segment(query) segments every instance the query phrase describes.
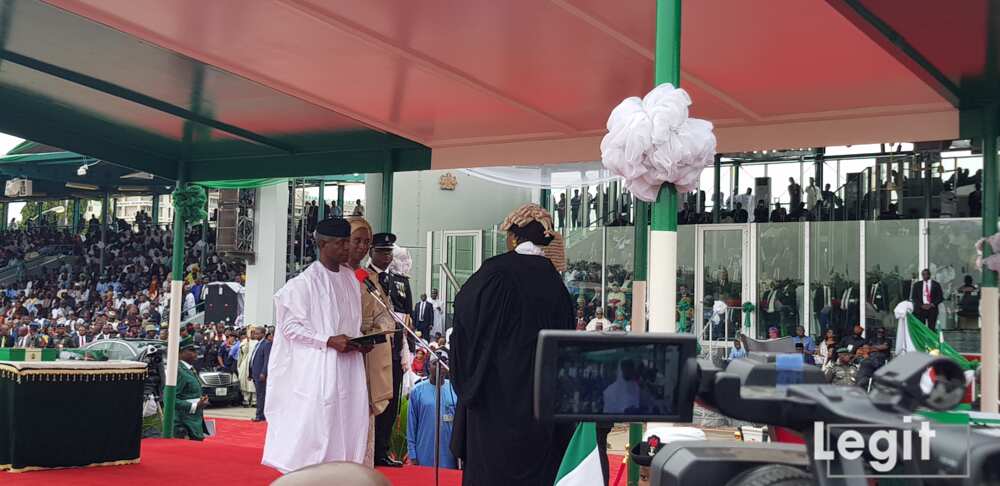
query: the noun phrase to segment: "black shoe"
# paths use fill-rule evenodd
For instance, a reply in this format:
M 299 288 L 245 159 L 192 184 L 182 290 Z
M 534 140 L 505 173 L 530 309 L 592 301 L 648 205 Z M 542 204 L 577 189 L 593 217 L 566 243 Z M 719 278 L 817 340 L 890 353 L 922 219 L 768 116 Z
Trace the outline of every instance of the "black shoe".
M 399 468 L 403 467 L 403 462 L 396 461 L 390 458 L 382 458 L 375 461 L 375 466 L 382 467 L 386 467 Z
M 263 418 L 256 418 L 256 417 L 250 420 L 253 422 L 260 422 L 267 421 Z

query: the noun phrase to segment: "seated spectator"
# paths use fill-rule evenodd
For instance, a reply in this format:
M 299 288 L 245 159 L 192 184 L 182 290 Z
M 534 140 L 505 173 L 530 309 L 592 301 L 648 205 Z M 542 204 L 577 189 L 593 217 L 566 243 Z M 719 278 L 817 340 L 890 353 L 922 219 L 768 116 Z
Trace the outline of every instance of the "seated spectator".
M 730 360 L 745 358 L 747 354 L 746 350 L 742 347 L 742 343 L 739 339 L 733 340 L 733 346 L 730 351 L 729 356 Z
M 597 308 L 595 311 L 595 317 L 587 324 L 586 329 L 588 331 L 595 331 L 610 330 L 611 322 L 607 320 L 604 316 L 603 308 Z
M 770 218 L 770 222 L 782 222 L 786 221 L 787 214 L 784 208 L 776 201 L 774 209 L 771 213 Z
M 771 326 L 768 330 L 768 340 L 779 339 L 780 335 L 777 327 L 776 327 Z
M 845 348 L 851 355 L 855 355 L 860 348 L 866 344 L 866 340 L 862 336 L 864 332 L 864 327 L 860 324 L 856 324 L 854 327 L 854 331 L 852 335 L 844 337 L 838 344 L 837 354 L 839 354 L 839 348 Z
M 817 348 L 817 353 L 814 357 L 815 364 L 826 368 L 827 363 L 832 364 L 830 357 L 835 346 L 836 342 L 833 336 L 829 336 L 825 340 L 821 342 Z
M 577 309 L 576 326 L 576 330 L 581 331 L 586 330 L 588 321 L 585 318 L 583 309 Z
M 735 208 L 732 212 L 732 216 L 735 223 L 747 223 L 749 216 L 745 209 L 743 209 L 742 203 L 737 202 L 735 205 Z
M 610 330 L 615 331 L 630 331 L 630 322 L 626 318 L 624 309 L 618 307 L 616 314 L 616 319 L 612 322 Z
M 857 368 L 852 362 L 852 357 L 847 348 L 838 348 L 836 351 L 837 361 L 825 371 L 826 378 L 829 383 L 839 385 L 856 385 Z
M 765 201 L 762 199 L 757 201 L 757 205 L 754 211 L 754 222 L 768 222 L 768 210 Z
M 816 347 L 812 337 L 807 335 L 803 326 L 796 326 L 796 335 L 792 338 L 797 348 L 801 345 L 805 363 L 810 364 L 816 364 L 813 356 L 816 351 Z
M 416 349 L 415 356 L 411 366 L 411 370 L 418 375 L 424 376 L 424 372 L 425 358 L 426 354 L 423 349 Z

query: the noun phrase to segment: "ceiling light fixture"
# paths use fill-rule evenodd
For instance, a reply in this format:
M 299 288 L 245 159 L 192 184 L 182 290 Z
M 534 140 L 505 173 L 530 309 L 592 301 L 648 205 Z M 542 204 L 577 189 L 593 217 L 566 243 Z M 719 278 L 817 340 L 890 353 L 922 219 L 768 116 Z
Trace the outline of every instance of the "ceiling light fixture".
M 67 182 L 64 186 L 68 188 L 83 190 L 95 191 L 99 189 L 99 187 L 95 185 L 89 184 L 71 182 Z

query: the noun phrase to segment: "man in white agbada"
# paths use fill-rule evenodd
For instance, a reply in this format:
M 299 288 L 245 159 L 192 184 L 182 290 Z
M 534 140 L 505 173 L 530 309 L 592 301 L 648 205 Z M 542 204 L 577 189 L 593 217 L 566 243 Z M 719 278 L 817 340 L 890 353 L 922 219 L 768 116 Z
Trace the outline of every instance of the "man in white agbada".
M 268 424 L 262 463 L 285 473 L 316 464 L 337 461 L 364 463 L 369 424 L 369 404 L 363 353 L 369 350 L 350 342 L 350 338 L 360 336 L 361 314 L 360 287 L 351 269 L 343 265 L 348 261 L 350 224 L 342 219 L 328 219 L 317 224 L 316 237 L 320 258 L 298 276 L 288 282 L 275 296 L 277 327 L 268 366 L 265 412 Z
M 434 314 L 434 319 L 430 336 L 422 336 L 426 340 L 432 340 L 437 333 L 444 334 L 444 326 L 445 316 L 444 311 L 445 303 L 444 299 L 440 297 L 437 289 L 432 289 L 430 301 L 432 305 Z
M 250 362 L 253 355 L 260 340 L 263 339 L 263 333 L 260 327 L 250 327 L 245 338 L 240 343 L 237 364 L 237 370 L 244 406 L 254 406 L 256 402 L 256 392 L 253 380 L 250 374 Z

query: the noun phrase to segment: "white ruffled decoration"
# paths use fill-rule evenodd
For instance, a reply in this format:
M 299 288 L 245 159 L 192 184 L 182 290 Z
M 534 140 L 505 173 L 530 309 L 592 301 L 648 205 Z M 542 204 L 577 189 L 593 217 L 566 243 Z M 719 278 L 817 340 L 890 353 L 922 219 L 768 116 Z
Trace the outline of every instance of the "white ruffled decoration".
M 398 246 L 394 246 L 393 251 L 393 260 L 389 266 L 389 270 L 397 274 L 409 277 L 413 265 L 412 258 L 407 248 Z
M 912 313 L 914 308 L 912 302 L 905 300 L 899 303 L 894 309 L 894 315 L 897 320 L 897 333 L 895 343 L 895 354 L 898 355 L 916 350 L 909 336 L 908 323 L 908 314 Z
M 712 309 L 712 314 L 709 320 L 714 324 L 719 324 L 723 316 L 726 312 L 728 308 L 725 302 L 718 300 L 714 302 Z
M 982 238 L 977 241 L 975 247 L 977 255 L 976 264 L 978 268 L 986 267 L 995 272 L 1000 272 L 1000 232 L 987 238 Z M 992 249 L 991 255 L 983 259 L 982 254 L 983 245 L 987 241 Z
M 714 163 L 716 144 L 712 123 L 705 120 L 689 118 L 688 108 L 692 101 L 685 90 L 676 88 L 669 82 L 656 87 L 642 99 L 635 97 L 624 99 L 611 113 L 607 123 L 608 133 L 601 142 L 602 162 L 609 171 L 624 178 L 626 187 L 639 199 L 648 202 L 655 202 L 661 185 L 665 182 L 673 183 L 679 192 L 688 192 L 696 189 L 702 170 Z

